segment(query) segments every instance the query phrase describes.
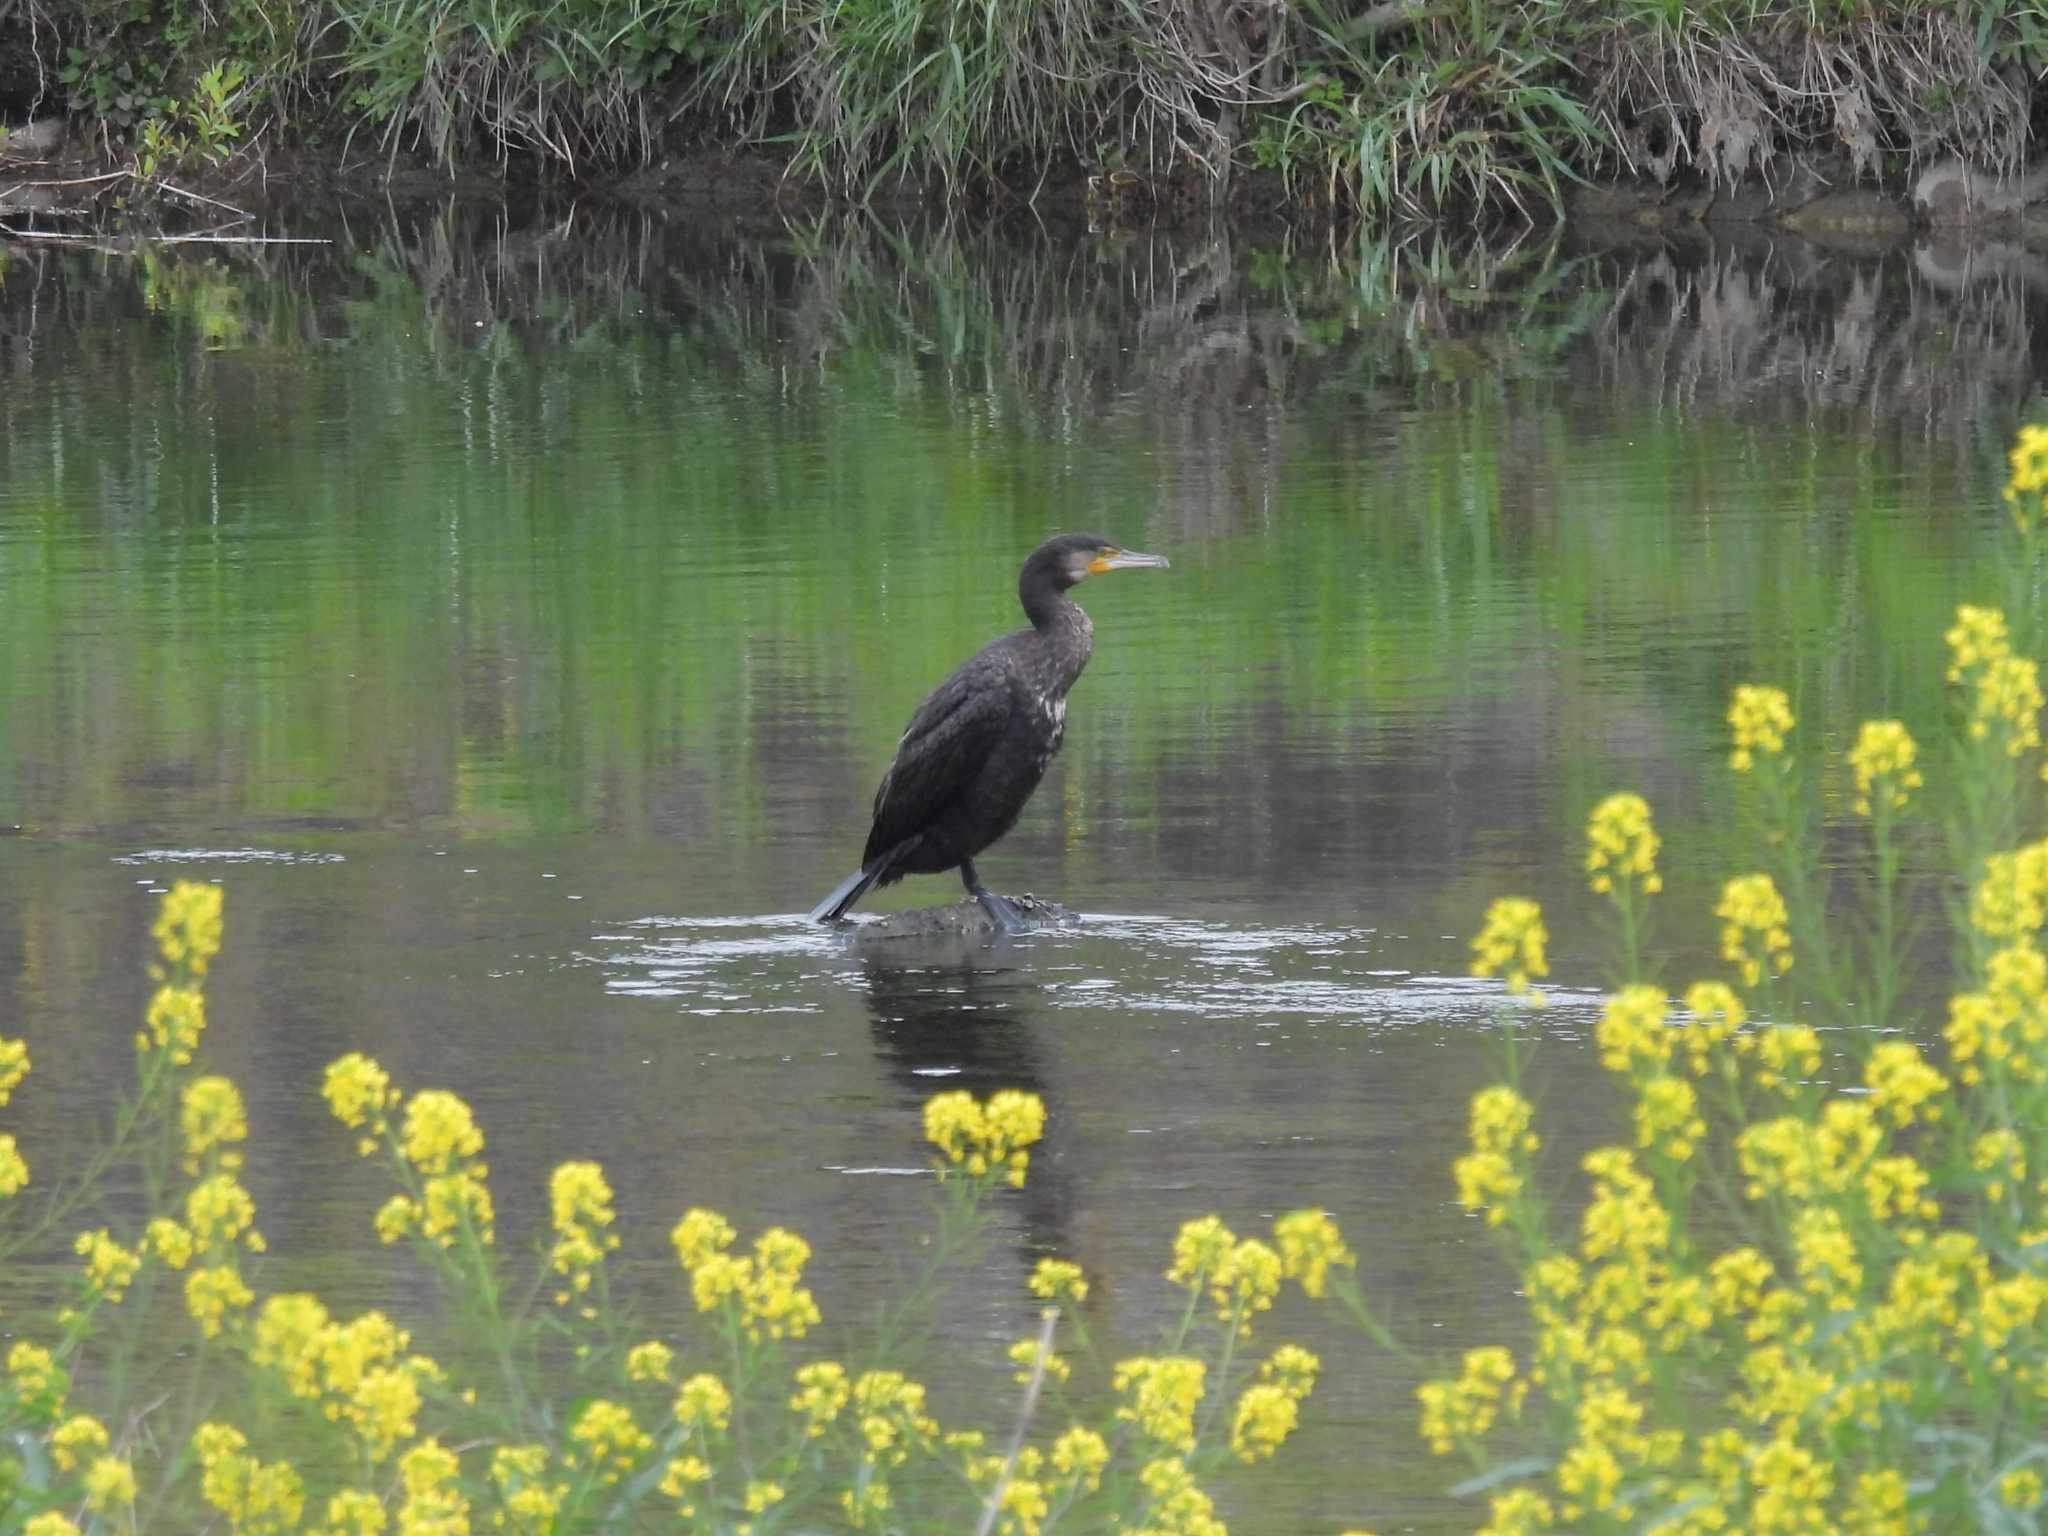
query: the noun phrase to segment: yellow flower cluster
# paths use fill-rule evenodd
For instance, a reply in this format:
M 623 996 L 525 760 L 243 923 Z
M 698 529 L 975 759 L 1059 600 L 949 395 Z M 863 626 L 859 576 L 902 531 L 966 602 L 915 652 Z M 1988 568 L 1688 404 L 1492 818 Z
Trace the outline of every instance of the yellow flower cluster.
M 1735 739 L 1730 764 L 1735 773 L 1750 772 L 1757 754 L 1774 758 L 1783 752 L 1786 737 L 1796 725 L 1787 694 L 1775 687 L 1744 684 L 1735 688 L 1727 718 Z
M 752 1257 L 727 1252 L 737 1233 L 717 1212 L 692 1207 L 672 1230 L 671 1239 L 681 1263 L 690 1275 L 694 1303 L 700 1312 L 727 1308 L 751 1339 L 801 1337 L 821 1319 L 811 1291 L 799 1283 L 811 1249 L 800 1236 L 781 1228 L 768 1228 L 757 1239 Z
M 100 1420 L 88 1414 L 78 1414 L 62 1423 L 51 1433 L 48 1444 L 51 1459 L 59 1471 L 70 1471 L 91 1455 L 108 1449 L 110 1442 L 107 1430 Z
M 1040 1360 L 1041 1345 L 1038 1335 L 1030 1335 L 1013 1341 L 1006 1351 L 1007 1357 L 1018 1368 L 1013 1374 L 1013 1379 L 1020 1385 L 1028 1384 Z M 1043 1352 L 1043 1369 L 1048 1380 L 1063 1382 L 1071 1376 L 1071 1364 L 1065 1357 L 1048 1348 Z
M 1494 1345 L 1466 1351 L 1460 1376 L 1427 1381 L 1416 1388 L 1422 1406 L 1420 1432 L 1435 1454 L 1447 1454 L 1458 1443 L 1480 1439 L 1489 1431 L 1504 1405 L 1510 1415 L 1517 1415 L 1529 1383 L 1518 1380 L 1512 1356 L 1506 1349 Z
M 550 1454 L 547 1446 L 536 1444 L 498 1446 L 493 1452 L 490 1467 L 491 1479 L 506 1517 L 517 1531 L 550 1531 L 569 1492 L 569 1482 L 550 1476 Z
M 207 1421 L 194 1432 L 190 1445 L 202 1469 L 201 1494 L 208 1504 L 226 1518 L 238 1536 L 280 1536 L 297 1528 L 304 1501 L 304 1489 L 297 1471 L 286 1462 L 263 1463 L 250 1453 L 246 1436 L 229 1424 Z
M 25 1040 L 0 1038 L 0 1108 L 9 1103 L 13 1093 L 30 1071 L 31 1063 Z
M 1533 1113 L 1530 1104 L 1512 1089 L 1498 1084 L 1475 1094 L 1470 1111 L 1471 1152 L 1457 1159 L 1453 1168 L 1460 1202 L 1469 1210 L 1487 1209 L 1487 1223 L 1495 1226 L 1507 1218 L 1510 1203 L 1524 1187 L 1527 1159 L 1541 1144 L 1531 1128 Z
M 1948 679 L 1969 689 L 1972 701 L 1968 731 L 1973 740 L 1997 739 L 2008 756 L 2017 757 L 2040 745 L 2039 716 L 2043 701 L 2036 662 L 2013 652 L 2004 615 L 2000 610 L 1963 605 L 1946 637 L 1952 651 Z
M 926 1139 L 936 1146 L 944 1158 L 940 1175 L 961 1167 L 970 1177 L 981 1178 L 992 1170 L 1002 1170 L 1009 1185 L 1022 1188 L 1029 1162 L 1028 1147 L 1040 1140 L 1046 1119 L 1043 1101 L 1035 1094 L 1012 1090 L 999 1090 L 982 1105 L 964 1090 L 940 1094 L 926 1100 L 923 1113 Z
M 2031 943 L 2019 942 L 1996 951 L 1989 961 L 1985 987 L 1951 997 L 1949 1021 L 1944 1032 L 1959 1081 L 1974 1086 L 1990 1078 L 2037 1085 L 2048 1079 L 2048 961 Z
M 186 1172 L 196 1175 L 210 1156 L 213 1167 L 225 1173 L 239 1170 L 243 1158 L 235 1148 L 248 1136 L 247 1122 L 239 1092 L 231 1080 L 220 1076 L 205 1076 L 186 1085 L 180 1106 L 180 1126 Z
M 405 1104 L 403 1120 L 394 1138 L 399 1151 L 420 1177 L 419 1195 L 394 1194 L 375 1215 L 378 1237 L 389 1243 L 411 1234 L 444 1248 L 453 1248 L 465 1233 L 484 1246 L 495 1241 L 495 1211 L 482 1154 L 485 1140 L 468 1105 L 452 1092 L 429 1089 L 415 1093 Z M 369 1157 L 393 1134 L 389 1116 L 403 1099 L 380 1064 L 358 1052 L 332 1061 L 323 1078 L 323 1093 L 333 1114 L 346 1126 L 362 1131 L 357 1151 Z
M 1757 987 L 1766 970 L 1782 976 L 1793 964 L 1788 911 L 1770 875 L 1761 873 L 1732 878 L 1725 884 L 1715 915 L 1722 920 L 1721 956 L 1737 967 L 1746 986 Z
M 723 1434 L 729 1425 L 732 1406 L 731 1394 L 721 1379 L 709 1373 L 698 1373 L 685 1380 L 679 1388 L 672 1410 L 679 1424 L 686 1429 L 699 1429 L 708 1434 Z
M 585 1296 L 605 1255 L 619 1247 L 619 1236 L 608 1230 L 615 1219 L 611 1191 L 600 1166 L 595 1162 L 573 1161 L 560 1164 L 551 1175 L 550 1190 L 552 1217 L 556 1239 L 549 1255 L 549 1268 L 566 1282 L 554 1297 L 559 1305 Z M 584 1307 L 585 1317 L 595 1317 L 595 1308 Z
M 1047 1257 L 1039 1260 L 1029 1281 L 1031 1295 L 1047 1300 L 1068 1300 L 1078 1305 L 1086 1300 L 1089 1285 L 1080 1266 L 1070 1261 Z
M 1358 1259 L 1344 1241 L 1336 1222 L 1324 1210 L 1311 1208 L 1286 1213 L 1275 1220 L 1273 1229 L 1286 1277 L 1298 1280 L 1307 1296 L 1318 1299 L 1324 1295 L 1328 1272 L 1332 1266 L 1354 1270 Z
M 1649 804 L 1640 794 L 1619 791 L 1606 797 L 1595 807 L 1589 818 L 1585 867 L 1592 891 L 1603 894 L 1615 891 L 1618 885 L 1642 890 L 1643 894 L 1655 894 L 1663 885 L 1654 863 L 1661 843 L 1653 827 Z
M 1971 925 L 1988 938 L 2010 941 L 2031 938 L 2048 920 L 2048 840 L 2041 840 L 2007 852 L 1994 853 L 1987 858 L 1984 873 L 1972 891 L 1970 906 Z
M 15 1137 L 11 1134 L 0 1134 L 0 1198 L 9 1197 L 19 1192 L 29 1182 L 29 1170 L 25 1161 L 20 1155 Z
M 1472 942 L 1474 957 L 1470 973 L 1476 977 L 1502 976 L 1511 995 L 1526 995 L 1539 1007 L 1543 1000 L 1541 992 L 1532 990 L 1531 981 L 1548 975 L 1546 954 L 1547 936 L 1539 904 L 1526 898 L 1500 897 L 1490 904 L 1479 935 Z
M 649 1340 L 632 1346 L 625 1357 L 624 1368 L 628 1381 L 644 1383 L 665 1383 L 670 1380 L 673 1366 L 673 1352 L 668 1345 L 658 1340 Z
M 1923 786 L 1924 778 L 1915 766 L 1917 746 L 1902 722 L 1895 720 L 1864 721 L 1849 756 L 1856 794 L 1854 808 L 1859 815 L 1873 815 L 1873 804 L 1893 810 L 1907 806 L 1912 791 Z
M 859 1430 L 863 1464 L 855 1486 L 867 1486 L 865 1501 L 849 1506 L 849 1513 L 863 1519 L 887 1509 L 890 1493 L 885 1473 L 904 1464 L 912 1454 L 930 1455 L 940 1439 L 940 1426 L 925 1408 L 925 1387 L 890 1369 L 865 1372 L 853 1382 L 850 1398 L 852 1418 Z
M 223 893 L 218 885 L 180 880 L 174 883 L 160 904 L 151 932 L 165 967 L 202 979 L 221 948 Z
M 1249 1336 L 1252 1316 L 1271 1307 L 1287 1270 L 1283 1258 L 1272 1247 L 1257 1239 L 1240 1240 L 1213 1214 L 1186 1222 L 1176 1237 L 1173 1262 L 1165 1277 L 1196 1292 L 1206 1284 L 1219 1318 Z
M 1132 1357 L 1115 1364 L 1112 1387 L 1123 1399 L 1115 1414 L 1118 1420 L 1133 1423 L 1141 1433 L 1163 1446 L 1183 1452 L 1194 1449 L 1194 1415 L 1205 1393 L 1206 1364 L 1200 1359 L 1182 1356 Z
M 653 1439 L 639 1426 L 628 1406 L 601 1397 L 588 1401 L 569 1428 L 570 1451 L 566 1463 L 572 1468 L 586 1467 L 603 1483 L 615 1483 L 627 1475 L 653 1449 Z
M 1213 1501 L 1195 1482 L 1192 1474 L 1180 1457 L 1166 1457 L 1149 1462 L 1140 1470 L 1140 1483 L 1151 1497 L 1140 1536 L 1228 1536 L 1223 1522 L 1215 1517 Z
M 795 1372 L 797 1391 L 788 1402 L 791 1409 L 804 1416 L 806 1437 L 817 1438 L 835 1421 L 851 1398 L 851 1384 L 843 1366 L 833 1360 L 806 1364 Z
M 431 1437 L 413 1446 L 399 1459 L 400 1485 L 404 1496 L 398 1510 L 397 1529 L 399 1536 L 468 1536 L 470 1505 L 457 1480 L 460 1474 L 459 1456 Z
M 117 1242 L 105 1227 L 79 1234 L 74 1243 L 74 1251 L 85 1259 L 83 1278 L 86 1290 L 94 1299 L 116 1304 L 120 1301 L 140 1268 L 141 1255 Z
M 415 1434 L 424 1385 L 439 1378 L 439 1369 L 430 1358 L 406 1352 L 410 1337 L 379 1311 L 364 1312 L 346 1324 L 333 1321 L 319 1299 L 307 1293 L 285 1293 L 269 1297 L 259 1310 L 252 1331 L 251 1360 L 276 1370 L 294 1396 L 319 1405 L 326 1418 L 349 1425 L 372 1462 L 381 1462 Z

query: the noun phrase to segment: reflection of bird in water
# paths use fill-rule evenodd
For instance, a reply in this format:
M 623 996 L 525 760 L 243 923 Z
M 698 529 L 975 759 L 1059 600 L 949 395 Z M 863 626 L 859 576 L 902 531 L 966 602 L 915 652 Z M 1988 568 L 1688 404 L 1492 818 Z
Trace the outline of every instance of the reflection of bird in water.
M 1045 1061 L 1045 1023 L 1037 1008 L 1044 996 L 1042 980 L 1027 969 L 991 962 L 991 951 L 943 941 L 890 956 L 863 954 L 865 998 L 877 1060 L 898 1089 L 904 1111 L 914 1117 L 931 1095 L 960 1088 L 983 1100 L 998 1089 L 1018 1089 L 1039 1095 L 1050 1111 L 1046 1143 L 1035 1150 L 1025 1188 L 1015 1198 L 1024 1229 L 1019 1257 L 1027 1271 L 1040 1255 L 1071 1255 L 1070 1209 L 1073 1193 L 1059 1145 L 1064 1103 Z
M 871 886 L 891 884 L 906 874 L 960 869 L 963 882 L 1000 931 L 1022 926 L 1014 905 L 980 884 L 973 858 L 1010 830 L 1062 742 L 1067 694 L 1092 654 L 1092 625 L 1066 591 L 1089 575 L 1117 569 L 1167 566 L 1165 558 L 1128 551 L 1097 535 L 1061 535 L 1045 542 L 1026 559 L 1019 576 L 1018 593 L 1032 626 L 993 641 L 950 674 L 918 707 L 879 786 L 861 868 L 832 891 L 809 916 L 818 922 L 841 918 Z

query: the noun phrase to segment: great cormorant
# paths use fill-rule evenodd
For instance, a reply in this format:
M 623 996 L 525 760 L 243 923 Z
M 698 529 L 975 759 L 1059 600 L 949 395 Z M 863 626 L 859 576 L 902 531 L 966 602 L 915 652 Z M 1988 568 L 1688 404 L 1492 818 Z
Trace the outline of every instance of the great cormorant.
M 1012 931 L 1022 924 L 1012 903 L 981 885 L 972 860 L 1010 830 L 1062 742 L 1067 695 L 1092 652 L 1092 624 L 1066 591 L 1090 575 L 1118 569 L 1166 567 L 1166 558 L 1134 552 L 1096 535 L 1066 534 L 1047 540 L 1024 561 L 1017 592 L 1032 626 L 994 640 L 951 673 L 918 707 L 876 792 L 872 825 L 859 870 L 838 885 L 809 915 L 814 922 L 841 918 L 870 887 L 891 884 L 905 875 L 959 869 L 963 882 L 1000 931 Z

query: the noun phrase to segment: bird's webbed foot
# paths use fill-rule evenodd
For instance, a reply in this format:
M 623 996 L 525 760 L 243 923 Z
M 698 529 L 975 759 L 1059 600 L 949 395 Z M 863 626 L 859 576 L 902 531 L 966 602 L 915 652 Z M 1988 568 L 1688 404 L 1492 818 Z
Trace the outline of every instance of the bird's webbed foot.
M 972 861 L 968 860 L 961 864 L 963 884 L 989 917 L 998 934 L 1013 934 L 1021 932 L 1026 928 L 1026 921 L 1013 902 L 983 885 L 976 874 Z

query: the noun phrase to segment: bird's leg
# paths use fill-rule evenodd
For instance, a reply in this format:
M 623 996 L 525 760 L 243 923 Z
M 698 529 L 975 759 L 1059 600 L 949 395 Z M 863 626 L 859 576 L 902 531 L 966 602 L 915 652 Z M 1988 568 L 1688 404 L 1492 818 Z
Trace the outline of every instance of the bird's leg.
M 999 933 L 1013 933 L 1021 931 L 1025 926 L 1024 920 L 1013 903 L 1006 898 L 989 890 L 980 882 L 971 859 L 962 859 L 960 867 L 963 883 L 968 891 L 982 907 Z

